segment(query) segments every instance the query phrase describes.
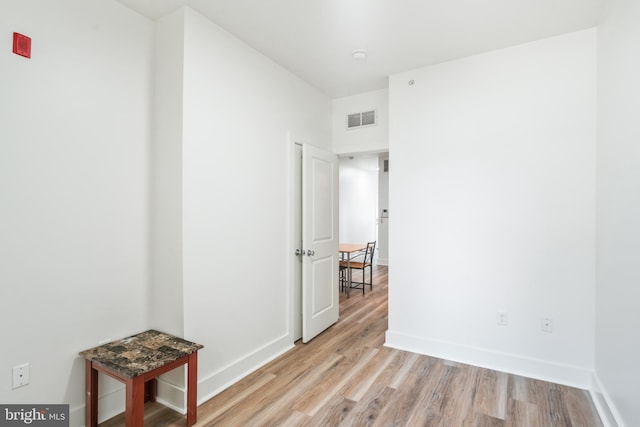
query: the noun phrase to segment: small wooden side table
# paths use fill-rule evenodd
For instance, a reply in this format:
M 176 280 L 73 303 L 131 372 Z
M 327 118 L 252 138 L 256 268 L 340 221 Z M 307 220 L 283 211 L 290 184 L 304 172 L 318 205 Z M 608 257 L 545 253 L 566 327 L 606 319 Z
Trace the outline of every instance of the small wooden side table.
M 187 379 L 187 427 L 192 426 L 197 421 L 197 351 L 204 346 L 171 335 L 153 330 L 149 330 L 114 342 L 80 352 L 86 358 L 86 399 L 85 422 L 87 427 L 98 427 L 98 371 L 103 373 L 126 384 L 126 406 L 125 423 L 126 427 L 142 427 L 144 423 L 144 412 L 145 394 L 148 400 L 154 401 L 156 390 L 155 382 L 156 377 L 187 363 L 188 374 Z

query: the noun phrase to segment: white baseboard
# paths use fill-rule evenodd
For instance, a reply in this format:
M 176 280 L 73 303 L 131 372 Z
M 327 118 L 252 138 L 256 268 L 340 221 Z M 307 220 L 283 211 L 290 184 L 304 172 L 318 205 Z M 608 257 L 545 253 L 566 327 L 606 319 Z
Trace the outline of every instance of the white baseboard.
M 156 401 L 161 404 L 183 415 L 186 415 L 186 387 L 183 385 L 179 385 L 163 379 L 161 376 L 157 380 L 157 392 Z M 184 380 L 182 384 L 186 384 L 186 370 L 184 367 L 180 367 L 183 373 Z
M 626 426 L 611 399 L 605 387 L 604 387 L 596 373 L 593 373 L 592 378 L 592 386 L 590 390 L 590 394 L 602 421 L 604 427 L 626 427 Z
M 125 386 L 98 397 L 98 419 L 99 423 L 103 422 L 124 412 L 125 410 Z M 186 403 L 180 400 L 186 398 L 184 387 L 179 387 L 173 384 L 167 383 L 158 378 L 158 391 L 157 402 L 183 415 L 186 414 Z M 85 427 L 85 405 L 70 408 L 70 427 Z
M 198 405 L 202 404 L 257 369 L 278 357 L 293 347 L 290 336 L 286 334 L 265 345 L 210 374 L 199 372 L 198 391 Z M 186 414 L 186 389 L 184 385 L 180 385 L 158 379 L 158 394 L 157 401 L 162 404 L 182 414 Z
M 377 258 L 377 262 L 376 263 L 380 265 L 387 266 L 388 266 L 388 259 L 386 258 Z
M 198 381 L 198 406 L 246 376 L 293 348 L 291 337 L 287 334 L 272 341 L 219 370 L 204 377 Z M 181 414 L 186 414 L 186 387 L 158 378 L 158 389 L 157 402 L 172 409 Z M 125 390 L 124 385 L 99 397 L 98 401 L 99 407 L 98 415 L 100 423 L 125 411 Z M 84 421 L 85 405 L 70 409 L 70 427 L 81 427 L 85 425 Z
M 85 427 L 85 405 L 80 405 L 82 406 L 70 407 L 69 422 L 69 427 Z
M 404 334 L 387 330 L 385 346 L 480 367 L 551 382 L 589 390 L 592 382 L 592 371 L 584 368 L 536 359 L 479 348 Z
M 125 411 L 125 388 L 123 384 L 122 386 L 102 395 L 98 399 L 98 422 L 101 423 Z M 70 427 L 81 427 L 85 426 L 85 405 L 82 405 L 70 408 L 69 421 Z M 101 380 L 105 378 L 103 374 L 99 374 Z
M 203 403 L 221 392 L 249 374 L 273 360 L 288 351 L 294 347 L 289 334 L 280 337 L 248 354 L 232 363 L 214 372 L 207 375 L 199 381 L 198 388 L 198 404 Z

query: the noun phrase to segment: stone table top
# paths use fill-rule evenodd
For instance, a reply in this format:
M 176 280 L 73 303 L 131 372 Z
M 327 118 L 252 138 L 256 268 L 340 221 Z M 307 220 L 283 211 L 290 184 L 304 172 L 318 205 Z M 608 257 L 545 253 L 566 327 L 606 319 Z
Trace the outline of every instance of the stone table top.
M 128 378 L 132 378 L 166 365 L 201 349 L 203 345 L 192 342 L 164 333 L 154 330 L 150 330 L 120 340 L 86 350 L 79 353 L 87 359 L 99 364 Z

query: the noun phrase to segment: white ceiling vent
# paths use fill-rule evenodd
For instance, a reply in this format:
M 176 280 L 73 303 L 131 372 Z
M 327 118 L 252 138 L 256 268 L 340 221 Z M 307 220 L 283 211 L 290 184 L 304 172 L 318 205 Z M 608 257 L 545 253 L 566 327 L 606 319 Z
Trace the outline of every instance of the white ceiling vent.
M 376 110 L 371 110 L 359 113 L 348 114 L 347 119 L 347 129 L 352 129 L 362 127 L 376 125 Z

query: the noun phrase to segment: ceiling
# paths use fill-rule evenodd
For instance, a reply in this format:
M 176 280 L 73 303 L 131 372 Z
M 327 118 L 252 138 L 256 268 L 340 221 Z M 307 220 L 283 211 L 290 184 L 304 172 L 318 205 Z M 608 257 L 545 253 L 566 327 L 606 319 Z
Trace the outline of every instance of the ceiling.
M 347 156 L 339 156 L 339 160 L 340 168 L 352 168 L 363 170 L 369 172 L 378 172 L 379 168 L 379 159 L 382 154 L 380 153 L 360 153 L 356 155 L 352 154 Z
M 387 87 L 389 75 L 424 66 L 590 27 L 597 25 L 602 0 L 118 0 L 123 4 L 154 20 L 184 5 L 198 11 L 235 36 L 333 98 L 337 98 Z M 368 54 L 367 60 L 357 61 L 352 58 L 352 51 L 364 48 Z

